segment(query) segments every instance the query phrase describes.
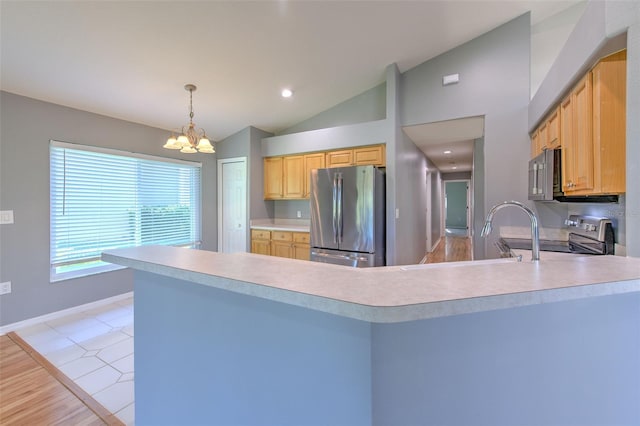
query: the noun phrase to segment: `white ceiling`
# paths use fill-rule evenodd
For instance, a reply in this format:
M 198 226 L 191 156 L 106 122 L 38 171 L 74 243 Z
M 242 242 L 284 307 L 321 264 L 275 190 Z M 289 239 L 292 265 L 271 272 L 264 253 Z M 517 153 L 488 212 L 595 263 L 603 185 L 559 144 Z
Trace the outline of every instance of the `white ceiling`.
M 176 128 L 188 123 L 188 94 L 182 87 L 187 83 L 195 83 L 199 88 L 194 94 L 194 121 L 217 141 L 251 125 L 276 133 L 383 82 L 387 64 L 397 63 L 402 72 L 484 33 L 530 10 L 534 24 L 573 5 L 577 1 L 283 1 L 68 1 L 13 1 L 1 0 L 1 89 L 9 92 L 130 121 L 166 129 Z M 278 93 L 287 86 L 295 92 L 293 98 L 283 100 Z
M 404 133 L 415 143 L 436 166 L 442 173 L 472 171 L 474 140 L 483 136 L 484 132 L 484 117 L 479 116 L 410 126 L 403 127 Z

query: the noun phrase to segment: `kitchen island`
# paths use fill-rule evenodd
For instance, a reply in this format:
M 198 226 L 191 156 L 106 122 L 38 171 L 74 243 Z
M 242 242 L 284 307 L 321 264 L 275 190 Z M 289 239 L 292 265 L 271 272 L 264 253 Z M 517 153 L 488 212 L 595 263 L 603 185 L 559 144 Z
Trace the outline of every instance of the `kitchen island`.
M 360 269 L 248 254 L 226 254 L 167 247 L 152 246 L 104 252 L 103 260 L 135 268 L 135 316 L 136 424 L 412 425 L 416 424 L 640 424 L 640 259 L 600 256 L 517 262 L 512 259 Z

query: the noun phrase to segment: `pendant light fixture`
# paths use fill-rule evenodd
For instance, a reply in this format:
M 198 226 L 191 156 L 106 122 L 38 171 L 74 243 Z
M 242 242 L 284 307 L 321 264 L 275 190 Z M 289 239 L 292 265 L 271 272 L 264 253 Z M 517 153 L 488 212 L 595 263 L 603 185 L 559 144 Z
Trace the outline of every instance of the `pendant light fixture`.
M 183 87 L 190 93 L 189 119 L 189 123 L 187 126 L 183 126 L 181 134 L 176 138 L 172 132 L 172 134 L 163 147 L 169 149 L 178 150 L 182 153 L 194 153 L 198 152 L 205 153 L 215 153 L 215 149 L 206 135 L 206 132 L 201 128 L 197 130 L 193 121 L 193 116 L 192 93 L 198 88 L 192 84 L 187 84 Z

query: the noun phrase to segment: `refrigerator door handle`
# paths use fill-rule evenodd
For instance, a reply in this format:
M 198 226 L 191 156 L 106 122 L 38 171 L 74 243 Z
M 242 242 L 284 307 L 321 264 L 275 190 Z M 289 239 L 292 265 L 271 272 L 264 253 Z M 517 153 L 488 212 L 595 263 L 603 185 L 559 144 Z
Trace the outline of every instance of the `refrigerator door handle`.
M 338 178 L 337 173 L 334 173 L 333 179 L 332 194 L 333 199 L 332 200 L 332 218 L 333 234 L 334 244 L 338 245 L 337 228 L 337 202 L 338 182 Z
M 342 173 L 337 173 L 338 177 L 337 178 L 337 185 L 338 189 L 337 202 L 337 239 L 338 245 L 342 244 L 343 234 L 343 208 L 342 210 L 343 204 L 342 196 L 343 190 L 343 178 Z
M 359 262 L 364 262 L 366 265 L 369 260 L 366 256 L 348 255 L 334 254 L 324 253 L 320 253 L 313 251 L 312 253 L 313 257 L 320 259 L 334 260 L 338 262 L 338 263 L 327 261 L 327 263 L 331 263 L 343 265 L 351 264 L 348 266 L 357 267 Z

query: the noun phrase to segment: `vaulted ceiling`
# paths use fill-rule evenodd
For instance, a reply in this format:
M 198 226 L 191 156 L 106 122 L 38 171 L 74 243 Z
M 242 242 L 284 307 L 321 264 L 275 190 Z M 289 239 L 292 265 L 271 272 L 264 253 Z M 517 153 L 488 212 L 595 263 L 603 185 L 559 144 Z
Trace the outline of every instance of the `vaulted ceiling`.
M 170 129 L 182 126 L 188 122 L 188 94 L 183 87 L 188 82 L 199 86 L 193 95 L 194 121 L 217 141 L 251 125 L 272 132 L 277 132 L 310 117 L 383 82 L 387 64 L 397 63 L 402 72 L 484 33 L 528 11 L 532 11 L 532 22 L 538 22 L 572 5 L 574 1 L 274 1 L 25 1 L 1 0 L 1 89 L 9 92 L 155 127 Z M 283 99 L 279 93 L 285 86 L 294 90 L 294 97 Z

